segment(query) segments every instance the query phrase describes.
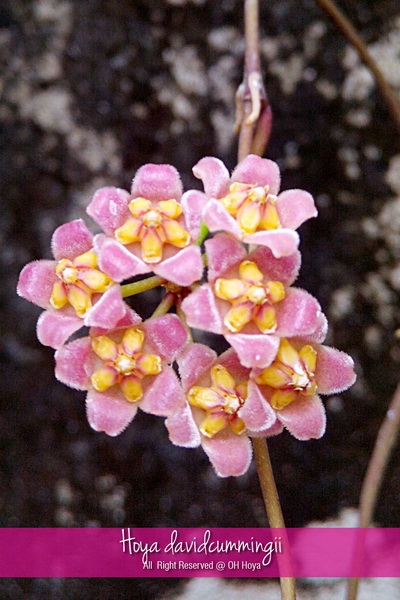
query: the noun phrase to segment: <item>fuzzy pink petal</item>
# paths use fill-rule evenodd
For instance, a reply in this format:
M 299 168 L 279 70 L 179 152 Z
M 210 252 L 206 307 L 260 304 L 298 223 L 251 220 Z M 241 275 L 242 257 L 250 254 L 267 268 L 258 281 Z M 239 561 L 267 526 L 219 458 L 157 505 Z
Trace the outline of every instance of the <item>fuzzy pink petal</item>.
M 113 285 L 106 291 L 86 314 L 84 320 L 85 325 L 91 327 L 98 327 L 108 329 L 114 328 L 124 317 L 128 307 L 122 298 L 121 289 L 119 285 Z
M 179 373 L 181 378 L 183 390 L 186 391 L 195 384 L 198 379 L 210 368 L 215 361 L 217 357 L 216 353 L 209 347 L 198 343 L 192 343 L 187 346 L 178 359 Z
M 247 470 L 250 464 L 252 456 L 252 450 L 249 438 L 245 435 L 239 436 L 229 432 L 224 431 L 209 439 L 202 436 L 202 446 L 219 476 L 223 477 L 243 475 Z
M 222 204 L 222 203 L 214 199 L 210 199 L 203 212 L 203 219 L 209 230 L 213 232 L 216 231 L 224 231 L 231 234 L 235 237 L 241 239 L 242 234 L 239 226 L 235 219 L 231 216 Z
M 173 166 L 166 164 L 153 164 L 149 163 L 141 167 L 137 172 L 132 183 L 131 193 L 134 198 L 139 197 L 143 197 L 149 200 L 156 201 L 172 199 L 179 200 L 182 194 L 182 185 L 178 171 Z
M 245 236 L 243 239 L 244 242 L 250 244 L 257 244 L 269 247 L 276 258 L 279 258 L 291 255 L 297 251 L 299 243 L 299 235 L 294 231 L 290 229 L 276 229 L 278 230 L 263 231 L 259 231 L 250 235 Z
M 269 281 L 280 281 L 283 285 L 288 286 L 292 284 L 298 276 L 301 264 L 301 255 L 298 251 L 288 256 L 277 258 L 273 255 L 271 250 L 265 246 L 259 246 L 258 248 L 249 254 L 248 259 L 255 262 Z
M 200 226 L 202 219 L 202 213 L 208 201 L 208 197 L 202 192 L 195 190 L 189 190 L 182 195 L 181 204 L 184 214 L 187 228 L 193 240 L 197 240 L 200 233 Z
M 134 276 L 151 272 L 151 268 L 147 265 L 139 258 L 115 240 L 102 234 L 94 236 L 94 247 L 98 257 L 99 268 L 110 276 L 114 281 L 119 282 Z
M 237 353 L 241 362 L 245 367 L 252 368 L 265 368 L 273 362 L 279 347 L 279 339 L 276 335 L 254 334 L 242 334 L 238 333 L 225 335 L 226 340 L 228 341 Z
M 275 333 L 281 337 L 288 337 L 305 336 L 314 332 L 320 325 L 321 308 L 318 302 L 312 295 L 305 291 L 297 288 L 288 288 L 284 300 L 274 305 L 276 312 L 277 328 Z
M 76 316 L 68 314 L 62 311 L 50 310 L 42 313 L 39 318 L 37 324 L 37 336 L 39 340 L 43 345 L 58 349 L 67 341 L 70 336 L 81 328 L 84 324 L 82 319 Z
M 294 189 L 283 192 L 279 196 L 276 205 L 281 223 L 283 228 L 289 228 L 295 230 L 304 222 L 309 219 L 317 216 L 318 212 L 315 206 L 314 199 L 308 192 L 302 190 Z
M 187 343 L 189 338 L 187 330 L 177 315 L 172 314 L 169 314 L 154 318 L 151 318 L 144 323 L 144 328 L 146 332 L 146 341 L 150 343 L 155 352 L 164 360 L 168 362 L 173 362 L 177 356 L 183 349 Z
M 214 157 L 203 157 L 192 169 L 195 176 L 203 182 L 205 193 L 210 197 L 219 198 L 227 194 L 229 190 L 229 173 L 223 162 L 219 159 Z
M 115 230 L 123 225 L 129 214 L 128 207 L 130 196 L 128 192 L 122 189 L 114 187 L 103 187 L 96 191 L 86 211 L 103 230 L 107 234 L 112 235 Z
M 317 326 L 315 330 L 311 333 L 310 333 L 305 336 L 303 336 L 307 342 L 311 342 L 321 344 L 325 340 L 328 330 L 328 322 L 326 316 L 321 312 L 317 320 Z
M 89 391 L 86 401 L 86 407 L 87 417 L 90 425 L 95 431 L 104 432 L 111 436 L 117 436 L 126 428 L 136 415 L 138 408 L 137 403 L 132 403 L 127 401 L 122 397 L 117 389 L 111 389 L 106 392 L 100 393 L 94 390 Z
M 260 438 L 265 437 L 269 437 L 273 436 L 278 435 L 283 432 L 284 427 L 283 426 L 281 422 L 277 419 L 274 424 L 270 427 L 266 429 L 258 431 L 249 431 L 247 432 L 250 438 L 251 437 L 255 437 Z
M 60 260 L 64 258 L 72 260 L 77 256 L 86 252 L 92 248 L 93 242 L 93 235 L 87 227 L 85 223 L 82 219 L 78 219 L 71 222 L 63 224 L 54 231 L 51 242 L 52 252 L 55 259 Z
M 153 266 L 154 273 L 178 285 L 186 287 L 197 281 L 202 280 L 204 266 L 201 256 L 201 251 L 199 246 L 193 244 L 181 250 L 176 254 L 158 264 Z
M 310 398 L 300 397 L 280 411 L 277 411 L 277 417 L 291 434 L 296 438 L 300 440 L 318 439 L 322 437 L 326 428 L 326 413 L 321 399 L 316 395 Z
M 80 390 L 88 390 L 91 385 L 90 375 L 93 371 L 93 365 L 94 355 L 90 338 L 84 337 L 73 341 L 60 348 L 55 354 L 55 363 L 56 361 L 55 374 L 56 378 L 62 383 L 72 388 Z
M 237 354 L 232 347 L 227 350 L 221 354 L 215 362 L 225 367 L 232 375 L 238 383 L 248 380 L 250 374 L 250 370 L 242 365 Z
M 237 240 L 227 235 L 220 233 L 205 242 L 205 247 L 207 255 L 208 277 L 208 281 L 213 281 L 221 276 L 236 264 L 244 260 L 246 253 L 244 246 Z
M 354 361 L 349 355 L 336 349 L 325 346 L 317 346 L 317 359 L 315 376 L 318 387 L 318 392 L 322 394 L 331 394 L 341 392 L 354 384 L 356 377 L 354 370 Z
M 269 192 L 272 194 L 277 194 L 280 186 L 280 173 L 278 165 L 274 162 L 268 159 L 261 158 L 255 155 L 249 155 L 238 164 L 232 174 L 232 181 L 244 183 L 253 184 L 260 186 L 269 186 Z
M 166 419 L 165 424 L 169 433 L 169 437 L 172 443 L 178 446 L 189 448 L 193 448 L 199 446 L 201 442 L 201 438 L 199 430 L 194 420 L 189 404 L 185 403 Z
M 183 300 L 181 307 L 186 317 L 188 325 L 194 328 L 203 330 L 218 334 L 222 334 L 222 321 L 215 301 L 215 297 L 211 288 L 208 284 L 204 284 L 193 292 Z
M 251 379 L 248 384 L 248 393 L 244 405 L 238 410 L 238 416 L 242 419 L 249 430 L 258 431 L 266 429 L 272 426 L 276 420 L 276 415 L 270 404 L 266 400 L 258 387 Z
M 154 415 L 166 417 L 170 415 L 185 401 L 182 388 L 176 375 L 172 368 L 165 366 L 159 374 L 153 377 L 153 381 L 146 389 L 143 397 L 140 402 L 140 407 L 143 411 Z
M 18 295 L 45 309 L 50 309 L 51 307 L 49 300 L 51 295 L 54 284 L 58 279 L 55 273 L 55 261 L 45 260 L 29 262 L 22 270 L 20 274 L 17 289 Z

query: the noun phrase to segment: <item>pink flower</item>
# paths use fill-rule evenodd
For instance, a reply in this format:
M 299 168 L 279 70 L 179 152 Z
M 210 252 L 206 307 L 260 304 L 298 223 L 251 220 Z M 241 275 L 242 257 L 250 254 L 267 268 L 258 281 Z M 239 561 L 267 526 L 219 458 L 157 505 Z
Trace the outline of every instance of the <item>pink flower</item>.
M 314 343 L 310 344 L 300 339 L 290 341 L 284 338 L 281 341 L 276 358 L 270 366 L 262 370 L 258 369 L 252 372 L 252 378 L 258 385 L 266 401 L 276 412 L 277 419 L 284 425 L 293 436 L 300 440 L 317 439 L 324 435 L 326 424 L 325 409 L 318 394 L 331 394 L 341 392 L 355 383 L 354 363 L 350 356 L 338 350 Z
M 251 462 L 252 451 L 249 436 L 264 436 L 278 433 L 283 430 L 280 424 L 276 425 L 276 416 L 274 411 L 264 399 L 257 386 L 249 377 L 250 371 L 241 365 L 235 352 L 231 349 L 218 357 L 214 351 L 201 344 L 190 344 L 178 359 L 179 370 L 183 389 L 187 399 L 187 404 L 180 404 L 175 412 L 167 418 L 166 425 L 169 432 L 171 441 L 177 445 L 187 447 L 195 447 L 201 444 L 218 474 L 222 477 L 243 475 Z
M 99 267 L 115 281 L 121 281 L 137 275 L 153 272 L 180 286 L 188 286 L 202 277 L 203 269 L 200 249 L 195 243 L 196 239 L 193 235 L 193 224 L 187 220 L 185 209 L 180 203 L 183 188 L 177 170 L 169 165 L 146 164 L 138 170 L 132 184 L 131 194 L 123 190 L 111 187 L 98 189 L 87 209 L 88 214 L 100 225 L 105 233 L 96 236 L 94 242 L 99 258 Z
M 205 243 L 208 262 L 208 283 L 201 286 L 184 299 L 181 305 L 189 326 L 223 335 L 235 350 L 245 367 L 267 367 L 275 357 L 281 337 L 313 336 L 313 341 L 322 342 L 326 333 L 325 318 L 322 314 L 319 303 L 308 293 L 300 289 L 289 287 L 297 276 L 300 265 L 300 254 L 296 252 L 289 256 L 278 259 L 274 257 L 270 249 L 262 246 L 247 255 L 242 244 L 226 234 L 218 234 Z
M 280 184 L 280 174 L 278 165 L 273 161 L 250 154 L 238 164 L 230 178 L 227 169 L 219 159 L 211 157 L 202 158 L 193 169 L 194 174 L 203 181 L 205 194 L 192 190 L 183 195 L 185 204 L 194 210 L 198 205 L 203 207 L 203 220 L 210 231 L 224 231 L 247 243 L 268 246 L 276 258 L 293 254 L 297 250 L 299 239 L 296 229 L 305 221 L 318 215 L 312 196 L 306 192 L 298 189 L 285 191 L 278 196 Z
M 89 337 L 80 338 L 67 344 L 55 353 L 56 365 L 55 373 L 58 380 L 72 388 L 88 391 L 86 402 L 87 417 L 92 428 L 97 431 L 103 431 L 111 436 L 116 436 L 124 430 L 135 416 L 139 407 L 145 412 L 164 417 L 173 413 L 184 400 L 182 390 L 176 375 L 170 365 L 188 342 L 188 333 L 177 316 L 170 314 L 150 319 L 143 323 L 138 315 L 130 309 L 118 327 L 110 331 L 92 327 Z
M 119 285 L 99 269 L 96 255 L 93 250 L 93 236 L 82 220 L 75 220 L 61 226 L 54 231 L 51 244 L 54 260 L 44 260 L 34 261 L 26 265 L 20 275 L 17 290 L 19 295 L 45 309 L 39 318 L 37 326 L 37 333 L 40 343 L 58 349 L 74 333 L 83 326 L 97 326 L 107 328 L 114 327 L 126 313 L 127 305 L 123 302 Z

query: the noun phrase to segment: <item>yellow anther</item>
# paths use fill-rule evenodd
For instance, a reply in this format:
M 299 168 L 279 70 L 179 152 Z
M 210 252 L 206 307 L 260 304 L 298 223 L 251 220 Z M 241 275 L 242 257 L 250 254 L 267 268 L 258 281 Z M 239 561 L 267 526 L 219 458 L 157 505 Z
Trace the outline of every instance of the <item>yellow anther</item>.
M 142 249 L 142 257 L 144 262 L 152 264 L 154 263 L 158 263 L 162 260 L 163 242 L 155 229 L 149 227 L 146 231 L 141 241 Z
M 282 283 L 278 281 L 270 281 L 267 285 L 268 292 L 268 296 L 271 303 L 277 303 L 284 299 L 286 294 L 285 293 L 285 289 Z
M 238 210 L 237 219 L 240 227 L 244 233 L 249 235 L 256 232 L 258 228 L 262 218 L 261 208 L 260 204 L 258 200 L 249 200 Z
M 246 260 L 241 263 L 239 267 L 239 272 L 241 279 L 249 283 L 256 284 L 262 283 L 264 276 L 255 262 Z
M 125 377 L 121 380 L 120 385 L 121 390 L 126 398 L 129 402 L 137 402 L 142 398 L 143 394 L 143 390 L 142 385 L 140 380 L 134 376 L 130 375 L 130 376 Z
M 96 268 L 98 264 L 97 260 L 97 256 L 93 250 L 90 250 L 78 256 L 73 260 L 73 264 L 77 267 L 83 267 L 92 269 Z
M 74 309 L 78 317 L 83 317 L 86 313 L 92 306 L 91 298 L 91 294 L 86 291 L 77 285 L 72 284 L 68 286 L 67 295 L 68 301 Z
M 137 353 L 141 350 L 144 340 L 145 336 L 144 331 L 136 327 L 132 327 L 127 329 L 122 339 L 122 346 L 124 350 L 127 354 L 132 355 Z
M 81 271 L 78 275 L 79 280 L 93 292 L 103 293 L 109 288 L 112 283 L 111 278 L 104 273 L 96 269 L 86 269 Z
M 276 330 L 277 324 L 275 311 L 274 307 L 266 303 L 259 307 L 256 313 L 253 318 L 255 323 L 260 331 L 263 333 L 270 333 Z
M 232 300 L 240 298 L 246 293 L 246 285 L 239 279 L 226 279 L 220 278 L 216 280 L 214 287 L 215 294 L 220 298 L 226 300 Z
M 223 413 L 215 414 L 210 413 L 205 417 L 201 423 L 200 428 L 201 433 L 206 437 L 211 438 L 221 431 L 226 428 L 227 424 L 227 420 L 225 415 Z
M 242 330 L 245 325 L 251 321 L 252 317 L 252 307 L 250 303 L 243 303 L 232 307 L 227 313 L 224 318 L 224 323 L 229 330 L 233 332 L 238 332 Z
M 115 370 L 111 367 L 106 366 L 99 369 L 92 375 L 91 380 L 93 386 L 97 391 L 102 392 L 108 389 L 114 385 L 117 381 L 117 374 Z
M 152 202 L 144 198 L 139 197 L 132 200 L 129 204 L 129 209 L 131 213 L 134 217 L 139 217 L 143 215 L 152 208 Z
M 162 369 L 162 365 L 160 357 L 156 355 L 144 354 L 137 361 L 137 365 L 138 369 L 144 375 L 154 375 L 160 373 Z
M 98 336 L 92 339 L 92 348 L 98 357 L 104 361 L 111 361 L 115 360 L 118 355 L 118 348 L 116 343 L 107 336 Z
M 123 245 L 127 245 L 134 242 L 140 241 L 140 230 L 142 226 L 141 220 L 134 218 L 128 218 L 126 222 L 122 226 L 115 230 L 114 234 L 117 241 Z
M 160 201 L 158 204 L 158 208 L 163 215 L 171 219 L 177 219 L 182 213 L 182 209 L 179 203 L 175 199 L 171 199 L 166 201 Z
M 64 307 L 68 302 L 68 298 L 62 282 L 58 280 L 53 286 L 52 293 L 50 299 L 50 304 L 56 309 L 60 309 Z
M 184 229 L 181 226 L 178 222 L 166 218 L 163 224 L 163 228 L 167 241 L 177 247 L 182 248 L 187 246 L 190 242 L 190 234 Z
M 217 388 L 226 393 L 234 391 L 236 383 L 234 379 L 226 368 L 218 364 L 213 366 L 210 373 L 213 386 Z

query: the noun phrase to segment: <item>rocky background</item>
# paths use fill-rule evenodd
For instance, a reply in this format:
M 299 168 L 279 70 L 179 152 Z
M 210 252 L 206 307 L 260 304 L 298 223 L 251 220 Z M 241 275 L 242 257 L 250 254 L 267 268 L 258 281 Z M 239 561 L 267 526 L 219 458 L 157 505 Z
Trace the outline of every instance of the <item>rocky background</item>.
M 236 142 L 233 132 L 235 90 L 242 76 L 242 2 L 229 0 L 2 0 L 0 7 L 0 74 L 1 298 L 0 527 L 87 526 L 220 526 L 265 526 L 266 522 L 255 468 L 240 478 L 219 479 L 201 450 L 185 450 L 170 445 L 162 420 L 141 413 L 118 439 L 91 431 L 85 418 L 84 395 L 57 383 L 53 375 L 53 352 L 35 339 L 35 325 L 40 309 L 15 296 L 18 273 L 26 262 L 50 256 L 49 241 L 54 228 L 68 220 L 85 216 L 85 208 L 96 188 L 107 184 L 128 188 L 136 169 L 145 162 L 168 162 L 180 169 L 186 187 L 198 187 L 190 169 L 202 155 L 219 155 L 231 169 L 235 166 Z M 284 189 L 300 187 L 314 194 L 321 216 L 302 227 L 303 268 L 299 284 L 317 296 L 331 321 L 329 343 L 349 352 L 357 362 L 358 382 L 347 394 L 327 398 L 328 430 L 323 440 L 303 443 L 284 433 L 269 444 L 287 526 L 301 526 L 312 520 L 333 518 L 345 507 L 357 506 L 361 483 L 378 429 L 399 377 L 400 350 L 395 332 L 400 325 L 400 138 L 369 73 L 314 1 L 272 0 L 261 3 L 262 50 L 266 86 L 275 116 L 274 129 L 267 155 L 282 166 Z M 0 599 L 123 598 L 156 598 L 188 582 L 157 580 L 10 580 L 0 583 Z M 339 2 L 364 38 L 391 84 L 400 92 L 400 0 Z M 376 517 L 381 526 L 400 526 L 400 449 L 396 449 L 380 497 Z M 135 308 L 149 316 L 157 301 L 157 292 L 149 301 L 135 300 Z

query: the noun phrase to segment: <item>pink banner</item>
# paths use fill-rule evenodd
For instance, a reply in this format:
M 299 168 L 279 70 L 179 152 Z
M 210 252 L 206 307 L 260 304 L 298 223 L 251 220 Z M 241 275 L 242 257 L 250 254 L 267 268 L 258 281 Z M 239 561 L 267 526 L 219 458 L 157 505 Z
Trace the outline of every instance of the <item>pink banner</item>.
M 280 576 L 311 577 L 400 577 L 400 529 L 323 529 L 311 528 L 281 530 L 256 528 L 172 529 L 129 528 L 119 529 L 50 529 L 0 528 L 0 577 L 235 577 L 276 577 Z

